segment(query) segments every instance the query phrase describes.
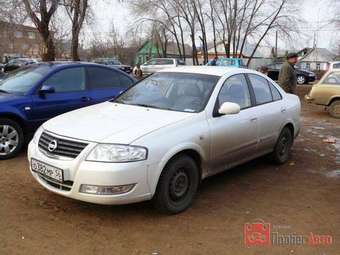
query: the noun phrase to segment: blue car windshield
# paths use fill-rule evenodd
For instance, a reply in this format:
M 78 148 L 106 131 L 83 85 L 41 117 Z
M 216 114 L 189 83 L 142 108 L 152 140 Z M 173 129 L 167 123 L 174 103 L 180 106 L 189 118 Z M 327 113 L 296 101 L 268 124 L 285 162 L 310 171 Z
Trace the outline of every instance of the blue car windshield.
M 51 70 L 48 66 L 39 66 L 32 65 L 34 66 L 29 66 L 18 69 L 12 72 L 5 76 L 3 80 L 0 80 L 0 92 L 16 94 L 20 95 L 24 95 L 32 89 L 36 84 L 40 80 Z

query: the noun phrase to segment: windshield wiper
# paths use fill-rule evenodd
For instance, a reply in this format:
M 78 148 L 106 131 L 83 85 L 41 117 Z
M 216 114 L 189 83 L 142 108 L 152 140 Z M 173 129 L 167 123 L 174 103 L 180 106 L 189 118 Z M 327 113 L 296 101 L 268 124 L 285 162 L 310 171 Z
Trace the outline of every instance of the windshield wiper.
M 157 109 L 166 110 L 173 110 L 173 109 L 165 107 L 161 107 L 152 105 L 142 104 L 130 104 L 132 105 L 144 107 Z
M 160 108 L 155 106 L 144 104 L 130 104 L 132 105 L 144 107 L 151 108 Z
M 4 93 L 9 94 L 9 92 L 4 90 L 0 89 L 0 93 Z

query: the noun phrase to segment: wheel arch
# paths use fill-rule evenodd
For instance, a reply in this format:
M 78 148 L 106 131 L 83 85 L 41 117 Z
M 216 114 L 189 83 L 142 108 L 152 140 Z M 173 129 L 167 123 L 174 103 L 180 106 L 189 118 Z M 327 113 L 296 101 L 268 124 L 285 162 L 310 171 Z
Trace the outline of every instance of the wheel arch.
M 330 99 L 328 104 L 326 105 L 329 106 L 335 101 L 339 100 L 340 102 L 340 96 L 335 96 Z
M 291 132 L 291 133 L 293 136 L 294 138 L 295 134 L 295 128 L 293 124 L 294 123 L 289 122 L 287 123 L 286 123 L 282 129 L 282 130 L 287 127 Z
M 177 157 L 181 156 L 182 155 L 186 155 L 192 158 L 196 163 L 199 170 L 200 179 L 202 180 L 204 173 L 203 165 L 206 158 L 203 150 L 200 146 L 191 144 L 192 145 L 179 146 L 173 149 L 167 153 L 166 154 L 163 158 L 158 165 L 157 169 L 158 169 L 157 173 L 155 173 L 153 177 L 149 176 L 151 182 L 150 185 L 151 193 L 154 194 L 156 190 L 159 180 L 160 177 L 163 172 L 163 171 L 168 164 Z
M 16 114 L 12 113 L 1 113 L 0 111 L 0 120 L 1 118 L 5 119 L 9 119 L 14 121 L 18 123 L 23 130 L 24 134 L 25 132 L 25 123 L 24 119 L 20 116 Z

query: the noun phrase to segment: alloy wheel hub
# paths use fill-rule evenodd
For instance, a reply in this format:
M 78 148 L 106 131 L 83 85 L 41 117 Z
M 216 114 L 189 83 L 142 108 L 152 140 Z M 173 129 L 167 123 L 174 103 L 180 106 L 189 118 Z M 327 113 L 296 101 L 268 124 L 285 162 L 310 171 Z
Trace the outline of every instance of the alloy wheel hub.
M 0 155 L 2 156 L 6 156 L 13 152 L 17 147 L 19 142 L 19 137 L 18 133 L 12 126 L 8 125 L 0 125 Z

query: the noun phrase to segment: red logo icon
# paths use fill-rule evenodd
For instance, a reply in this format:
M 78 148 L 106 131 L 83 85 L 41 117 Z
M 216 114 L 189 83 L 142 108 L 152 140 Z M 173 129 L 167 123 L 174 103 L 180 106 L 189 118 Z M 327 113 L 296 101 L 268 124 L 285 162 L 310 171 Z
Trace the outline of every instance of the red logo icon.
M 244 240 L 245 244 L 247 247 L 254 246 L 266 246 L 270 245 L 270 223 L 265 223 L 257 222 L 255 223 L 246 223 L 244 226 Z

